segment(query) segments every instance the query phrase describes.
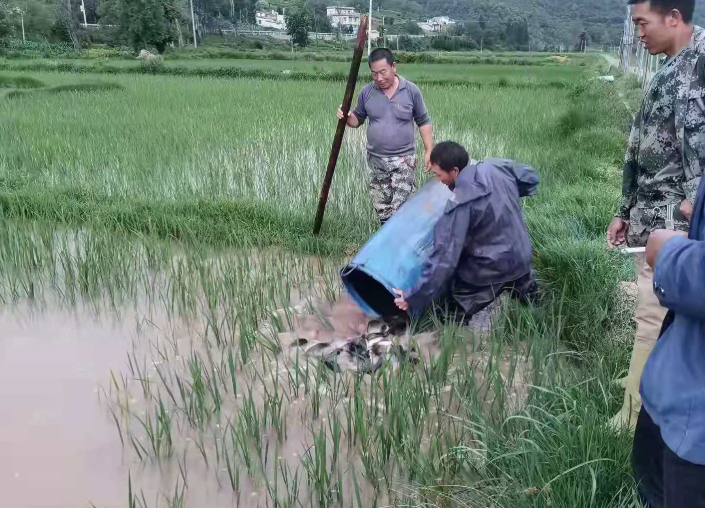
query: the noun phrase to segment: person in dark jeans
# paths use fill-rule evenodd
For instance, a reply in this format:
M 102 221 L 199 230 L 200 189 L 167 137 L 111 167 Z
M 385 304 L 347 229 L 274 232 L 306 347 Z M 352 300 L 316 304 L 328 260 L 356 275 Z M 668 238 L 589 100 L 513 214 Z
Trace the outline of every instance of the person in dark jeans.
M 641 395 L 643 406 L 638 418 L 633 445 L 633 461 L 635 477 L 643 500 L 651 508 L 705 508 L 705 179 L 700 184 L 689 236 L 673 231 L 660 230 L 653 232 L 647 245 L 647 262 L 654 267 L 654 290 L 662 305 L 669 310 L 660 338 L 646 363 L 641 385 Z
M 437 307 L 441 313 L 442 320 L 447 323 L 453 322 L 467 324 L 471 321 L 472 317 L 489 306 L 501 295 L 506 293 L 512 298 L 522 304 L 527 304 L 534 301 L 538 296 L 538 285 L 534 274 L 533 270 L 516 280 L 505 283 L 497 283 L 486 286 L 479 286 L 463 282 L 459 279 L 454 279 L 449 287 L 436 302 Z
M 395 289 L 397 296 L 395 302 L 399 309 L 419 316 L 434 299 L 444 295 L 450 312 L 465 323 L 505 292 L 509 292 L 523 302 L 531 299 L 537 294 L 537 286 L 532 266 L 532 244 L 523 219 L 521 197 L 536 195 L 540 181 L 532 167 L 509 160 L 495 159 L 473 162 L 465 149 L 459 144 L 447 141 L 435 146 L 430 158 L 431 168 L 438 180 L 454 192 L 434 230 L 433 251 L 425 265 L 419 282 L 412 288 Z

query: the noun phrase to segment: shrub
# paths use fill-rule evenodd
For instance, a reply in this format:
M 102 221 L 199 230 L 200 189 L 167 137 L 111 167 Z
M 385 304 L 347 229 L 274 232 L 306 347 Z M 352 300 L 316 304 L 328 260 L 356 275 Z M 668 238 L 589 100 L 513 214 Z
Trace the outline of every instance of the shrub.
M 162 57 L 153 55 L 150 57 L 142 60 L 142 68 L 146 73 L 155 74 L 159 73 L 164 67 L 164 61 Z

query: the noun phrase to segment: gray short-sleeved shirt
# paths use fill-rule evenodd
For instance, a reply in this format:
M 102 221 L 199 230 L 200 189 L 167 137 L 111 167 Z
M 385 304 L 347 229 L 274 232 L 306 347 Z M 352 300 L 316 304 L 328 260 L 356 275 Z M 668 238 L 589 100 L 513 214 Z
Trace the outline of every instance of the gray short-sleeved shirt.
M 420 127 L 430 123 L 430 118 L 421 92 L 415 84 L 398 75 L 399 86 L 391 100 L 373 82 L 364 87 L 359 96 L 357 106 L 353 112 L 362 123 L 369 118 L 367 150 L 370 154 L 381 157 L 402 156 L 415 154 L 414 122 Z

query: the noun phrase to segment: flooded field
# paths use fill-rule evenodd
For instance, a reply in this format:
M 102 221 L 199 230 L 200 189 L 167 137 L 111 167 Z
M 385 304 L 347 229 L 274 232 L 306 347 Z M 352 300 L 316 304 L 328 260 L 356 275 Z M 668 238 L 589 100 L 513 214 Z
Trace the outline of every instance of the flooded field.
M 7 271 L 1 284 L 8 304 L 0 318 L 0 403 L 10 415 L 0 420 L 0 463 L 0 481 L 7 506 L 37 507 L 202 506 L 385 506 L 404 499 L 423 498 L 418 483 L 431 475 L 436 481 L 457 468 L 442 450 L 447 442 L 471 442 L 474 431 L 467 412 L 510 414 L 522 408 L 528 392 L 524 386 L 532 372 L 528 346 L 492 341 L 489 312 L 476 321 L 476 330 L 395 327 L 370 320 L 342 293 L 337 277 L 337 263 L 276 252 L 238 252 L 215 254 L 164 251 L 158 256 L 134 243 L 95 238 L 89 233 L 44 236 L 39 229 L 30 234 L 4 232 L 32 248 L 32 272 Z M 80 285 L 77 273 L 91 280 L 87 244 L 92 255 L 109 252 L 114 264 L 103 264 L 95 286 Z M 479 466 L 485 459 L 481 443 L 455 458 Z M 132 275 L 118 288 L 110 285 L 116 272 Z M 25 266 L 28 258 L 14 257 L 16 266 Z M 466 407 L 469 394 L 478 406 Z
M 346 133 L 320 237 L 310 235 L 342 92 L 342 82 L 217 77 L 208 69 L 201 77 L 124 74 L 4 71 L 10 81 L 45 85 L 0 97 L 0 405 L 0 507 L 27 507 L 346 507 L 634 508 L 635 485 L 630 464 L 631 438 L 604 425 L 620 408 L 623 395 L 612 383 L 630 363 L 633 307 L 619 283 L 632 280 L 634 268 L 604 246 L 604 231 L 619 200 L 621 162 L 630 116 L 613 84 L 599 82 L 603 59 L 588 55 L 539 67 L 527 81 L 526 66 L 448 64 L 463 84 L 446 73 L 422 86 L 438 140 L 455 140 L 476 159 L 505 156 L 538 168 L 542 190 L 523 207 L 542 295 L 536 307 L 521 308 L 508 301 L 466 329 L 443 325 L 433 313 L 405 330 L 369 322 L 344 297 L 338 271 L 378 227 L 366 184 L 364 129 Z M 441 66 L 402 64 L 401 73 Z M 432 176 L 419 169 L 419 183 Z

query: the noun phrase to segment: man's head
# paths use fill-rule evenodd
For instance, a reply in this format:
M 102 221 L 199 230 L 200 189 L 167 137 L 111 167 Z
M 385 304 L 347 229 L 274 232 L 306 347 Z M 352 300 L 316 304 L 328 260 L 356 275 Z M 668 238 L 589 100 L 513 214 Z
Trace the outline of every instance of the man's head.
M 437 180 L 446 185 L 450 186 L 454 184 L 460 173 L 468 164 L 471 161 L 468 153 L 460 144 L 450 141 L 445 141 L 437 145 L 432 152 L 430 157 L 431 165 L 431 169 Z
M 396 62 L 393 54 L 388 48 L 378 48 L 371 52 L 369 56 L 369 64 L 373 79 L 375 83 L 380 89 L 385 90 L 394 86 L 396 74 Z
M 632 19 L 637 26 L 637 33 L 651 55 L 665 53 L 671 57 L 681 49 L 681 43 L 685 38 L 689 38 L 692 32 L 692 22 L 695 4 L 695 0 L 628 0 L 629 5 L 633 5 Z

